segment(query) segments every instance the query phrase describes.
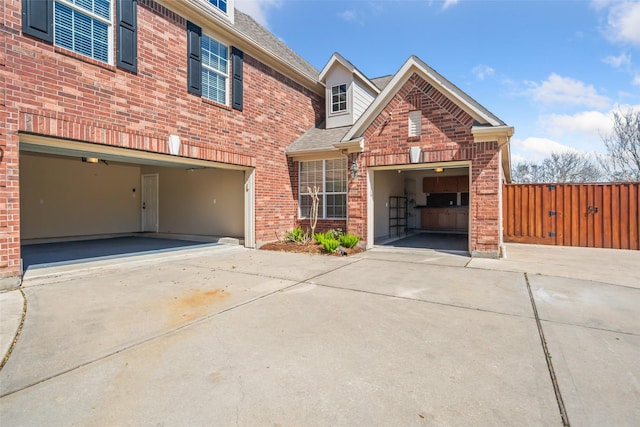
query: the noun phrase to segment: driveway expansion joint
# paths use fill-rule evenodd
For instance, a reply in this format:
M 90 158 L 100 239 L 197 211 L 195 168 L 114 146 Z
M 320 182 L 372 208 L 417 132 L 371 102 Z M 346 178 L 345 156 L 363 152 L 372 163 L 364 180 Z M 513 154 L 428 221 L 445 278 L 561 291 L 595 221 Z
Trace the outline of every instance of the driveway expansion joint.
M 570 426 L 568 415 L 562 396 L 551 358 L 550 352 L 548 348 L 541 321 L 538 312 L 533 293 L 529 281 L 528 275 L 525 271 L 524 276 L 525 280 L 538 330 L 541 343 L 554 391 L 560 414 L 563 426 L 568 427 Z
M 453 308 L 461 309 L 492 314 L 502 315 L 517 318 L 528 319 L 532 319 L 532 317 L 517 314 L 485 309 L 476 307 L 471 307 L 447 303 L 416 298 L 407 297 L 384 293 L 338 286 L 334 285 L 321 284 L 317 283 L 310 283 L 318 286 L 333 289 L 362 293 L 377 296 L 392 298 L 402 300 L 413 301 L 421 303 L 431 304 Z

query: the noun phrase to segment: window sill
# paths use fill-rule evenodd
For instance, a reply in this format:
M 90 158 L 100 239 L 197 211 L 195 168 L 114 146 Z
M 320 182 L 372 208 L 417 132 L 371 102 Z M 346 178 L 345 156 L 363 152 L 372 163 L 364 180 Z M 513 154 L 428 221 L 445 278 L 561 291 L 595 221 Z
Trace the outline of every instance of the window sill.
M 230 111 L 232 110 L 231 106 L 219 103 L 215 101 L 205 98 L 201 96 L 201 98 L 202 102 L 210 105 L 214 106 Z
M 104 69 L 112 72 L 116 72 L 117 66 L 105 63 L 75 52 L 59 46 L 54 46 L 54 51 L 65 56 L 73 58 L 89 64 L 97 66 Z
M 319 216 L 318 221 L 345 221 L 347 220 L 346 216 L 345 218 L 320 218 Z M 308 217 L 298 217 L 298 220 L 310 220 L 310 218 Z

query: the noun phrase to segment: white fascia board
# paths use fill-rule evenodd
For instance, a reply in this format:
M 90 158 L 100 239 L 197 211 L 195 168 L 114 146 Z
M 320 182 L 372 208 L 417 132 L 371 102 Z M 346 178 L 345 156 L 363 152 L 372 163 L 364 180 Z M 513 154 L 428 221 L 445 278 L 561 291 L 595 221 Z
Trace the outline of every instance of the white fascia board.
M 319 81 L 323 84 L 325 84 L 325 80 L 327 75 L 336 62 L 344 66 L 347 70 L 353 74 L 370 88 L 375 94 L 379 94 L 380 90 L 362 73 L 352 64 L 341 55 L 339 53 L 335 52 L 322 70 L 319 75 Z
M 342 151 L 346 151 L 348 153 L 356 153 L 364 151 L 364 138 L 358 138 L 353 140 L 341 142 L 333 144 L 334 147 Z
M 499 144 L 501 144 L 508 141 L 510 137 L 514 134 L 514 126 L 472 126 L 471 132 L 474 137 L 474 142 L 483 142 L 498 141 Z
M 325 148 L 321 149 L 302 150 L 291 152 L 286 152 L 287 157 L 288 157 L 295 161 L 305 161 L 325 159 L 329 159 L 338 158 L 342 155 L 341 151 L 335 148 Z
M 492 117 L 469 103 L 457 93 L 457 91 L 444 81 L 441 80 L 438 75 L 431 72 L 423 66 L 413 55 L 403 65 L 384 89 L 355 124 L 349 132 L 345 135 L 344 140 L 349 140 L 356 136 L 361 136 L 364 131 L 384 108 L 411 76 L 414 72 L 431 84 L 438 90 L 442 92 L 458 106 L 468 113 L 476 120 L 482 123 L 487 123 L 494 126 L 501 125 Z

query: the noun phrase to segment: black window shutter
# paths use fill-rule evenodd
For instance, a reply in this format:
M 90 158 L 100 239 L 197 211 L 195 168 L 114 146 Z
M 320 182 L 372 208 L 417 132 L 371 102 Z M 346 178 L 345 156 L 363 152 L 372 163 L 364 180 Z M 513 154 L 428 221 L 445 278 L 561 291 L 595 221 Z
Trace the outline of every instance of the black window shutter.
M 48 42 L 53 43 L 53 0 L 22 0 L 22 32 Z
M 187 22 L 187 38 L 188 60 L 188 69 L 187 73 L 188 83 L 188 92 L 198 95 L 202 95 L 202 80 L 201 57 L 201 41 L 202 33 L 201 28 L 191 22 Z
M 243 59 L 244 57 L 243 52 L 235 47 L 232 47 L 232 71 L 233 75 L 232 84 L 232 108 L 242 111 L 243 109 Z
M 121 68 L 137 73 L 137 0 L 117 0 L 117 6 L 116 17 L 117 21 L 116 58 L 116 65 Z

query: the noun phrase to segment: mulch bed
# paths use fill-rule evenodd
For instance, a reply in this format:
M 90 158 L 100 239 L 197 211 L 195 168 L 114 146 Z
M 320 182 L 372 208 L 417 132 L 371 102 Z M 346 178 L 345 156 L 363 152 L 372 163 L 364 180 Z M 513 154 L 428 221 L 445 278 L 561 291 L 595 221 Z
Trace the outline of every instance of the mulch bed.
M 341 256 L 339 250 L 332 254 L 325 251 L 321 245 L 316 243 L 302 244 L 286 241 L 266 243 L 259 248 L 262 250 L 279 251 L 284 252 L 305 253 L 317 255 L 336 256 Z M 365 250 L 357 245 L 353 248 L 344 248 L 344 250 L 347 254 L 347 256 L 362 252 Z

